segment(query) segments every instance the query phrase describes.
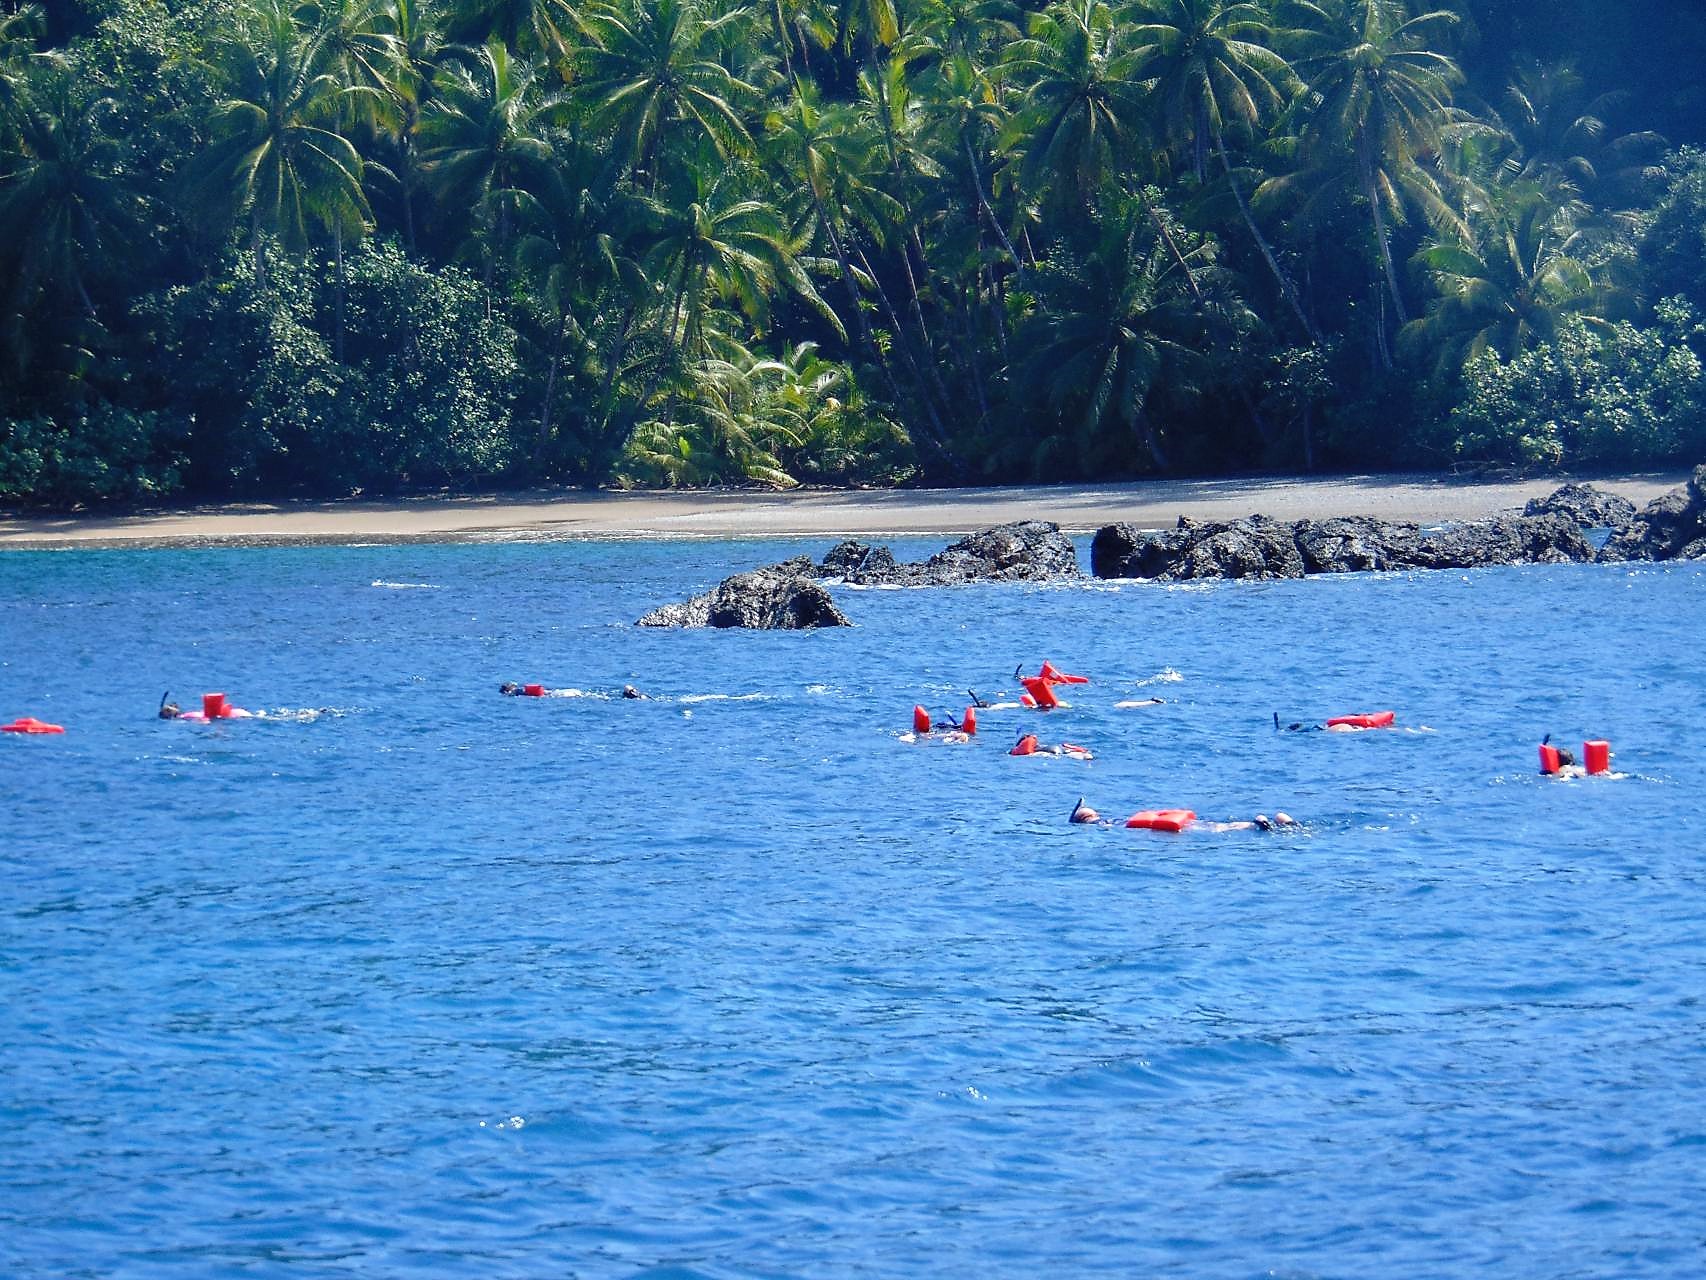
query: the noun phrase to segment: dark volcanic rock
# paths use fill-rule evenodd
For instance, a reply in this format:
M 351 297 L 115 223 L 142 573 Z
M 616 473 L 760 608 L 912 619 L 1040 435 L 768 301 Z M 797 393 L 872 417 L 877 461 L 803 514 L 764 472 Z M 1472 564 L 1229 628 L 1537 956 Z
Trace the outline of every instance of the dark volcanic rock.
M 1409 522 L 1389 522 L 1369 517 L 1344 517 L 1319 521 L 1301 520 L 1293 528 L 1307 574 L 1389 570 L 1409 567 L 1416 562 L 1416 550 L 1421 538 L 1419 526 Z
M 1191 526 L 1173 531 L 1172 538 L 1189 537 L 1189 542 L 1160 577 L 1171 582 L 1222 578 L 1240 580 L 1267 580 L 1301 578 L 1306 570 L 1290 525 L 1255 517 L 1223 524 Z
M 1091 566 L 1093 576 L 1099 579 L 1148 578 L 1156 576 L 1165 566 L 1164 553 L 1151 552 L 1158 539 L 1166 535 L 1149 535 L 1133 524 L 1122 522 L 1099 528 L 1093 537 L 1091 549 Z
M 1594 551 L 1582 534 L 1581 527 L 1566 515 L 1500 518 L 1455 524 L 1419 541 L 1412 567 L 1438 569 L 1457 569 L 1505 565 L 1582 563 L 1594 560 Z
M 865 575 L 884 575 L 892 573 L 897 566 L 893 556 L 887 547 L 872 547 L 856 540 L 846 540 L 839 544 L 826 555 L 821 565 L 814 568 L 814 576 L 841 579 L 857 582 L 862 581 Z
M 1546 498 L 1529 500 L 1522 513 L 1529 517 L 1552 514 L 1564 515 L 1580 526 L 1598 528 L 1619 528 L 1629 523 L 1637 513 L 1634 504 L 1627 499 L 1586 484 L 1568 484 L 1558 489 Z
M 708 592 L 682 603 L 664 606 L 639 619 L 637 625 L 652 627 L 696 627 L 766 629 L 804 629 L 851 625 L 826 590 L 809 576 L 815 569 L 808 557 L 803 557 L 730 577 Z
M 1294 578 L 1307 574 L 1421 568 L 1462 568 L 1512 564 L 1581 562 L 1593 559 L 1592 549 L 1573 520 L 1561 515 L 1486 520 L 1452 526 L 1433 536 L 1425 536 L 1416 524 L 1358 517 L 1284 524 L 1257 517 L 1224 524 L 1196 524 L 1182 520 L 1177 529 L 1147 535 L 1127 523 L 1099 529 L 1092 546 L 1092 565 L 1097 577 L 1179 581 L 1221 578 L 1255 580 Z
M 841 579 L 855 585 L 941 586 L 972 582 L 1037 582 L 1076 577 L 1080 574 L 1073 542 L 1052 522 L 1029 521 L 997 526 L 968 536 L 921 563 L 898 564 L 887 548 L 872 548 L 852 540 L 837 545 L 813 571 L 817 576 Z
M 1706 537 L 1706 466 L 1696 467 L 1688 483 L 1653 500 L 1628 524 L 1615 532 L 1598 554 L 1601 561 L 1662 560 L 1677 558 L 1698 558 L 1686 555 L 1692 544 Z
M 1303 577 L 1306 568 L 1290 525 L 1258 517 L 1226 523 L 1196 523 L 1183 518 L 1173 530 L 1148 535 L 1129 524 L 1117 524 L 1099 529 L 1092 543 L 1092 570 L 1097 578 L 1132 578 L 1183 581 L 1220 578 L 1262 580 Z

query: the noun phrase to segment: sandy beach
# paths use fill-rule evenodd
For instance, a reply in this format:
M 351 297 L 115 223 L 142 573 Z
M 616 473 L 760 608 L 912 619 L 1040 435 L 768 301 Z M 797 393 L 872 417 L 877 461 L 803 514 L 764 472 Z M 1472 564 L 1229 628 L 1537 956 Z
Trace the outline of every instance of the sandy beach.
M 1168 480 L 1092 486 L 1034 486 L 940 490 L 761 492 L 744 491 L 592 492 L 565 490 L 465 497 L 226 505 L 119 515 L 0 516 L 0 550 L 318 543 L 632 537 L 735 537 L 955 535 L 1018 519 L 1048 519 L 1077 534 L 1120 520 L 1153 529 L 1172 525 L 1181 514 L 1199 520 L 1225 520 L 1258 513 L 1281 520 L 1360 514 L 1430 524 L 1518 512 L 1529 498 L 1546 495 L 1570 477 L 1473 481 L 1417 473 Z M 1596 477 L 1592 483 L 1642 504 L 1687 479 L 1683 471 Z

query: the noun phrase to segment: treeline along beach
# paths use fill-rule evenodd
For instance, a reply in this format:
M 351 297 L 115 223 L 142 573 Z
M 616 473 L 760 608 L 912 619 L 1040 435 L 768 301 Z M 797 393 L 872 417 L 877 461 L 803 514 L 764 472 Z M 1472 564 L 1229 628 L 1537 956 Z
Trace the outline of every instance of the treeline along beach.
M 0 503 L 59 506 L 155 498 L 387 493 L 435 486 L 992 483 L 1248 470 L 1503 464 L 1612 468 L 1706 457 L 1703 103 L 1693 73 L 1706 49 L 1706 18 L 1690 6 L 1645 0 L 1608 11 L 1589 0 L 1258 0 L 1076 0 L 1048 5 L 956 0 L 312 0 L 72 0 L 54 5 L 0 3 Z

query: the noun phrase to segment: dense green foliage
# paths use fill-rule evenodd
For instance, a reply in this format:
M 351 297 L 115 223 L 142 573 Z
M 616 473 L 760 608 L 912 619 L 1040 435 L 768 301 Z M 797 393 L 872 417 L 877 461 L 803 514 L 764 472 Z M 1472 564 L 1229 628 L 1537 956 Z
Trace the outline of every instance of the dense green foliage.
M 58 504 L 165 496 L 350 492 L 546 481 L 623 484 L 960 482 L 1129 476 L 1168 470 L 1501 462 L 1602 465 L 1698 458 L 1706 441 L 1706 155 L 1688 148 L 1702 114 L 1690 76 L 1706 21 L 1649 0 L 1651 24 L 1611 23 L 1587 0 L 1249 0 L 190 0 L 83 0 L 51 7 L 0 0 L 0 498 Z

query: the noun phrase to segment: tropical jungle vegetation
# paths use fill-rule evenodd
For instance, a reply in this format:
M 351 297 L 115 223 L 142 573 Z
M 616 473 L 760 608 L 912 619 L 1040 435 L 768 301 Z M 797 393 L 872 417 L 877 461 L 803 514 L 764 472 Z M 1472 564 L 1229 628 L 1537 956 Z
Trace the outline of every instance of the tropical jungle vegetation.
M 1245 469 L 1493 463 L 1627 465 L 1706 457 L 1706 161 L 1697 70 L 1706 51 L 1706 14 L 1670 1 L 1471 0 L 833 0 L 65 0 L 50 7 L 0 0 L 0 501 L 62 505 L 155 497 L 387 492 L 441 485 L 994 482 Z

